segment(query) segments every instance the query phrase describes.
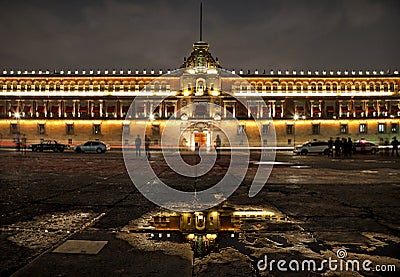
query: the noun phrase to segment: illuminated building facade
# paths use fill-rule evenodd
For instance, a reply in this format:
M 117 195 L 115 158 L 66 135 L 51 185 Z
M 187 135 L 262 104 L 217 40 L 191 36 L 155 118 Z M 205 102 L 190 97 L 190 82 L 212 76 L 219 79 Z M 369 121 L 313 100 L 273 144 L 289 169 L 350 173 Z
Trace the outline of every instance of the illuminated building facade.
M 150 70 L 74 71 L 8 71 L 4 70 L 0 76 L 0 140 L 2 145 L 13 145 L 13 140 L 16 133 L 26 134 L 29 143 L 37 142 L 43 139 L 55 139 L 72 145 L 95 139 L 104 141 L 115 147 L 121 146 L 123 132 L 130 132 L 125 117 L 134 98 L 141 95 L 151 95 L 155 97 L 168 97 L 154 110 L 151 101 L 135 108 L 134 113 L 136 120 L 152 120 L 152 125 L 147 132 L 154 146 L 158 144 L 165 121 L 189 103 L 210 102 L 218 104 L 223 108 L 220 112 L 197 105 L 196 109 L 180 115 L 179 120 L 203 119 L 206 127 L 213 119 L 224 120 L 231 116 L 238 119 L 238 136 L 255 132 L 251 117 L 261 119 L 270 116 L 273 120 L 276 132 L 277 146 L 288 146 L 309 140 L 326 140 L 330 137 L 350 137 L 354 139 L 362 138 L 379 143 L 389 140 L 399 132 L 400 116 L 399 72 L 346 70 L 333 72 L 328 70 L 318 71 L 239 71 L 231 70 L 239 77 L 211 82 L 199 79 L 193 81 L 186 73 L 175 80 L 171 77 L 167 82 L 162 79 L 166 72 Z M 182 68 L 190 68 L 199 65 L 209 69 L 220 68 L 219 64 L 210 53 L 208 44 L 201 41 L 195 43 L 190 57 L 184 61 Z M 201 145 L 211 145 L 214 139 L 204 127 L 188 138 L 188 145 L 192 146 L 196 141 Z M 248 104 L 247 109 L 235 99 L 239 97 L 246 97 Z M 265 102 L 266 106 L 250 99 L 256 96 Z M 223 93 L 227 85 L 233 95 Z M 269 130 L 269 125 L 261 128 L 266 134 Z M 174 83 L 181 88 L 176 90 L 170 83 Z

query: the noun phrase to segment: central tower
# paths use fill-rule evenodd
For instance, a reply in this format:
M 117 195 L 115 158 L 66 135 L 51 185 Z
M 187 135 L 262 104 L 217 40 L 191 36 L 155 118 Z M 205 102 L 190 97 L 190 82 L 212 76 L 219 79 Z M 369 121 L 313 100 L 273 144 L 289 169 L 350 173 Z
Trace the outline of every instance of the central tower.
M 202 2 L 200 5 L 200 32 L 199 41 L 193 44 L 193 49 L 189 57 L 190 58 L 185 59 L 183 63 L 180 68 L 216 68 L 220 68 L 218 60 L 214 59 L 209 51 L 209 43 L 202 41 Z

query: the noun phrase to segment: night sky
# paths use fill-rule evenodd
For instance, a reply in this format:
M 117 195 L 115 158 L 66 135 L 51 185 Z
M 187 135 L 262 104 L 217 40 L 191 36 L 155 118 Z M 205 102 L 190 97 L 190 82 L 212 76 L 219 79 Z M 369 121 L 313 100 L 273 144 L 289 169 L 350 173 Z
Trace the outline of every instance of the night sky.
M 67 69 L 174 69 L 180 66 L 184 57 L 190 54 L 193 43 L 199 39 L 199 11 L 200 1 L 194 0 L 170 1 L 98 0 L 39 1 L 0 0 L 0 69 L 48 69 L 52 70 Z M 209 0 L 203 2 L 203 40 L 208 42 L 213 56 L 218 57 L 222 67 L 228 69 L 257 69 L 308 70 L 366 69 L 389 70 L 400 69 L 400 1 L 396 0 L 328 0 L 268 0 L 260 1 Z

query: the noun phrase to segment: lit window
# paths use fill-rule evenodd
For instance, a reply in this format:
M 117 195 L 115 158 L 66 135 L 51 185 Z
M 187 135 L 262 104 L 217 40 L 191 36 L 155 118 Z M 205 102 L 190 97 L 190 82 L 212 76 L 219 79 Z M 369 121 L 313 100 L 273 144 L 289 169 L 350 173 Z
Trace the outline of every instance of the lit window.
M 38 133 L 42 135 L 46 133 L 45 126 L 45 124 L 38 124 Z
M 11 124 L 10 125 L 10 132 L 11 134 L 15 134 L 18 133 L 18 124 L 13 123 Z
M 361 134 L 363 134 L 367 133 L 367 124 L 360 124 L 359 127 L 359 133 Z
M 312 133 L 313 135 L 317 135 L 320 134 L 320 124 L 312 124 Z
M 386 127 L 384 123 L 379 123 L 378 126 L 378 133 L 385 133 L 385 128 L 386 130 L 385 126 Z
M 74 124 L 66 124 L 66 134 L 69 135 L 73 135 L 74 133 Z
M 293 125 L 291 124 L 287 124 L 286 127 L 286 134 L 289 135 L 293 134 Z
M 151 128 L 151 132 L 153 136 L 159 136 L 160 134 L 160 125 L 156 124 L 153 124 Z
M 340 133 L 343 134 L 347 134 L 348 132 L 348 125 L 346 124 L 341 124 L 340 129 Z
M 239 134 L 244 134 L 245 132 L 245 126 L 243 125 L 238 125 L 237 132 Z
M 262 133 L 264 134 L 268 134 L 269 133 L 270 125 L 269 124 L 266 124 L 262 125 Z
M 101 133 L 101 125 L 99 124 L 94 124 L 93 127 L 93 134 L 96 135 L 100 135 Z
M 125 135 L 129 135 L 130 133 L 130 125 L 128 124 L 123 124 L 123 134 Z
M 398 131 L 398 124 L 396 123 L 392 123 L 391 126 L 391 132 L 393 133 L 397 133 Z

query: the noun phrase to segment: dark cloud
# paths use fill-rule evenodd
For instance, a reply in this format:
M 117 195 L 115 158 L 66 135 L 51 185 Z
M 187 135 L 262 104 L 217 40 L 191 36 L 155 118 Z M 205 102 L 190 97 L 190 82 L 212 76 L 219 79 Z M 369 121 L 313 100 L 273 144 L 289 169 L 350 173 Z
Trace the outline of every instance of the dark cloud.
M 167 69 L 179 67 L 184 56 L 189 55 L 192 43 L 198 40 L 198 13 L 199 1 L 127 1 L 113 1 L 109 0 L 95 1 L 53 1 L 15 1 L 0 1 L 0 32 L 2 39 L 0 46 L 0 68 L 26 69 L 97 68 Z M 397 1 L 383 0 L 322 1 L 318 0 L 297 1 L 291 0 L 249 1 L 209 1 L 204 1 L 204 40 L 210 43 L 212 54 L 218 57 L 223 67 L 241 69 L 392 69 L 398 68 L 400 58 L 398 28 L 400 24 L 400 6 Z

